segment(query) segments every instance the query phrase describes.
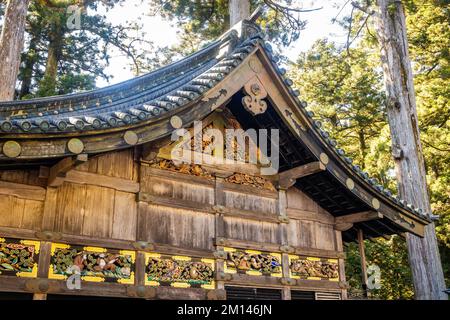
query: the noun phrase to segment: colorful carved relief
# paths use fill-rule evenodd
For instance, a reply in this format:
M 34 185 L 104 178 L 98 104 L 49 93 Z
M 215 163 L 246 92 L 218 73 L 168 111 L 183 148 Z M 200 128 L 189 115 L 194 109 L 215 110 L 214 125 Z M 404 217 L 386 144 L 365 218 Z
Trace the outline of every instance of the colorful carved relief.
M 243 185 L 247 185 L 255 187 L 260 189 L 264 189 L 268 190 L 275 191 L 275 189 L 272 183 L 268 180 L 259 176 L 255 176 L 244 174 L 236 173 L 225 179 L 226 182 Z
M 251 250 L 239 250 L 232 248 L 224 248 L 224 251 L 227 252 L 227 257 L 224 269 L 226 273 L 245 273 L 251 275 L 263 275 L 279 277 L 282 277 L 281 260 L 281 254 L 277 253 L 267 253 Z
M 182 256 L 168 256 L 152 253 L 146 253 L 146 284 L 156 286 L 163 285 L 169 285 L 175 287 L 201 287 L 207 289 L 215 289 L 214 276 L 214 260 L 210 259 L 198 259 Z
M 135 252 L 131 251 L 120 251 L 101 248 L 72 246 L 63 244 L 52 244 L 49 278 L 56 279 L 64 279 L 74 274 L 79 274 L 82 280 L 100 282 L 115 282 L 127 284 L 134 284 L 134 272 Z
M 37 267 L 40 242 L 25 240 L 21 240 L 0 238 L 0 275 L 15 275 L 19 277 L 37 277 Z
M 151 167 L 157 168 L 170 171 L 186 174 L 204 177 L 213 179 L 212 175 L 208 173 L 208 171 L 204 169 L 199 165 L 182 163 L 178 166 L 174 164 L 175 163 L 171 160 L 161 160 L 151 165 Z
M 314 280 L 322 280 L 339 281 L 339 273 L 338 260 L 334 259 L 321 259 L 319 258 L 303 257 L 289 255 L 289 265 L 291 277 L 294 278 Z

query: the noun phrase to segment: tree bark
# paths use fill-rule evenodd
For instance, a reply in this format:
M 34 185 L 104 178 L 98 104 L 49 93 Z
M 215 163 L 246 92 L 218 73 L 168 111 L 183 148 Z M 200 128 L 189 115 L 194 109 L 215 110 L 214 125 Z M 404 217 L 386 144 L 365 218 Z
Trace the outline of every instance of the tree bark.
M 427 187 L 425 167 L 419 133 L 412 68 L 409 56 L 404 9 L 401 1 L 389 0 L 377 0 L 378 11 L 375 13 L 377 22 L 377 32 L 381 53 L 381 57 L 388 100 L 387 112 L 390 128 L 392 143 L 392 150 L 395 163 L 400 197 L 427 213 L 431 213 L 431 209 Z M 407 233 L 407 241 L 416 299 L 446 299 L 444 278 L 437 245 L 434 222 L 425 227 L 425 237 L 421 238 Z
M 250 15 L 250 1 L 248 0 L 229 0 L 230 25 L 231 26 L 232 26 L 244 19 L 248 18 Z
M 56 90 L 56 86 L 58 71 L 58 65 L 61 59 L 62 51 L 63 41 L 65 30 L 64 26 L 62 26 L 61 18 L 58 14 L 54 19 L 51 23 L 52 23 L 52 29 L 49 35 L 49 41 L 47 55 L 46 67 L 44 75 L 39 85 L 38 96 L 49 96 L 57 94 Z
M 5 17 L 0 40 L 0 101 L 10 100 L 14 99 L 15 86 L 20 65 L 21 52 L 23 48 L 25 25 L 29 0 L 23 0 L 19 1 L 15 0 L 8 0 L 5 13 Z
M 33 77 L 33 73 L 35 65 L 38 61 L 37 45 L 39 41 L 38 36 L 35 36 L 31 38 L 27 53 L 24 60 L 24 66 L 22 74 L 22 82 L 21 87 L 18 98 L 21 99 L 31 93 L 31 86 Z

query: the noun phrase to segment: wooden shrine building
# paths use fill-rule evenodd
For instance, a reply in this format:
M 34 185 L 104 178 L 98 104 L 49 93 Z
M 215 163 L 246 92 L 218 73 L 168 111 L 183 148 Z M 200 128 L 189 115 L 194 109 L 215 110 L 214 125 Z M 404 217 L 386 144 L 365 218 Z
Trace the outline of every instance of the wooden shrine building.
M 15 295 L 27 295 L 36 299 L 81 296 L 158 299 L 226 299 L 239 298 L 284 299 L 346 299 L 347 287 L 344 268 L 343 242 L 356 241 L 359 233 L 371 238 L 407 232 L 422 236 L 425 225 L 430 222 L 425 214 L 393 196 L 352 162 L 313 118 L 283 70 L 277 66 L 278 59 L 264 42 L 259 28 L 245 19 L 220 38 L 197 52 L 177 62 L 143 76 L 115 85 L 89 92 L 23 101 L 0 102 L 0 293 Z M 181 145 L 180 139 L 173 139 L 173 133 L 183 127 L 188 134 L 194 132 L 195 123 L 201 123 L 200 134 L 211 128 L 222 133 L 229 129 L 260 132 L 279 130 L 279 170 L 265 175 L 262 171 L 273 167 L 273 162 L 248 162 L 248 153 L 210 147 L 217 139 L 202 135 L 200 147 L 186 140 L 191 155 L 202 155 L 210 160 L 224 159 L 225 153 L 233 155 L 233 163 L 210 161 L 206 163 L 174 161 L 173 150 Z M 260 159 L 270 159 L 268 151 L 275 151 L 271 140 L 265 154 L 258 141 L 246 139 L 248 146 L 255 145 Z

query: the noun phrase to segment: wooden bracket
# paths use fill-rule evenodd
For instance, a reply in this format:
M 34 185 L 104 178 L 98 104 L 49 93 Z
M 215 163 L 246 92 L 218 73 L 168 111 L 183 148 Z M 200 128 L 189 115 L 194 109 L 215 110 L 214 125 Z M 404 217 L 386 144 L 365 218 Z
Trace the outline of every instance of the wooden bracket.
M 253 115 L 261 114 L 265 112 L 267 108 L 267 103 L 263 99 L 267 97 L 267 92 L 262 83 L 255 77 L 247 83 L 244 87 L 244 91 L 246 95 L 242 99 L 242 103 L 245 109 Z
M 215 251 L 213 255 L 214 255 L 215 258 L 220 259 L 226 260 L 227 258 L 227 253 L 224 251 Z
M 40 239 L 41 240 L 48 240 L 46 241 L 55 240 L 60 240 L 62 237 L 61 233 L 57 232 L 47 231 L 37 231 L 35 234 L 36 238 Z
M 152 299 L 156 297 L 157 293 L 157 292 L 156 288 L 152 287 L 144 286 L 128 286 L 126 290 L 129 297 L 141 298 L 146 299 Z
M 150 194 L 143 192 L 138 192 L 136 195 L 136 201 L 139 202 L 148 202 L 148 203 L 152 202 L 153 198 Z
M 283 284 L 281 285 L 292 286 L 296 284 L 296 280 L 291 278 L 280 278 L 280 283 Z
M 321 161 L 312 162 L 298 167 L 293 168 L 283 172 L 279 173 L 279 180 L 278 185 L 280 189 L 286 190 L 291 187 L 295 184 L 297 179 L 310 175 L 323 171 L 327 168 Z
M 353 223 L 338 223 L 340 224 L 335 224 L 334 229 L 338 231 L 342 231 L 340 232 L 346 231 L 352 228 L 353 227 Z
M 229 281 L 233 279 L 233 274 L 222 272 L 218 272 L 216 275 L 216 280 L 221 281 Z
M 34 279 L 28 280 L 25 284 L 25 289 L 30 292 L 37 293 L 46 293 L 50 289 L 50 285 L 48 279 L 44 279 L 36 278 L 38 279 Z
M 296 250 L 292 247 L 287 245 L 283 245 L 281 246 L 280 246 L 279 250 L 283 253 L 294 253 L 295 251 Z
M 226 298 L 226 291 L 223 289 L 215 289 L 211 290 L 208 290 L 207 295 L 207 300 L 225 300 Z
M 381 213 L 374 211 L 363 211 L 365 212 L 361 212 L 347 215 L 341 216 L 335 218 L 335 225 L 337 226 L 339 225 L 352 224 L 360 222 L 364 222 L 372 220 L 381 219 L 384 217 Z
M 288 216 L 281 215 L 279 216 L 278 217 L 278 221 L 281 223 L 287 223 L 285 224 L 289 223 L 290 220 Z
M 76 166 L 87 161 L 89 156 L 86 154 L 80 154 L 73 157 L 67 157 L 61 160 L 48 170 L 48 178 L 47 185 L 50 187 L 57 187 L 63 184 L 64 180 L 65 182 L 66 173 L 72 169 Z M 44 174 L 44 172 L 40 172 L 40 174 Z
M 138 250 L 154 250 L 154 245 L 148 242 L 142 241 L 132 242 L 133 247 Z
M 226 209 L 224 206 L 220 205 L 216 205 L 212 207 L 213 211 L 216 213 L 223 213 L 221 214 L 225 213 Z
M 216 246 L 224 246 L 228 245 L 228 243 L 227 239 L 223 238 L 216 238 L 215 241 Z

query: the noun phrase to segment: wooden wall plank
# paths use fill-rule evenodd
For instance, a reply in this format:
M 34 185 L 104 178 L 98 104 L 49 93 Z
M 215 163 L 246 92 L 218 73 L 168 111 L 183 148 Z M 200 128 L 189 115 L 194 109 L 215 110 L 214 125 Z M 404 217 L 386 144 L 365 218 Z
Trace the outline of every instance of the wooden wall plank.
M 334 228 L 330 225 L 323 224 L 321 223 L 315 222 L 315 227 L 316 231 L 315 235 L 316 239 L 316 248 L 320 249 L 329 250 L 336 250 Z
M 114 206 L 115 190 L 96 186 L 86 185 L 86 199 L 84 207 L 84 212 L 82 232 L 81 234 L 89 236 L 101 237 L 105 238 L 111 236 L 113 223 Z
M 19 227 L 21 228 L 39 231 L 41 230 L 42 221 L 43 215 L 44 203 L 41 201 L 29 200 L 25 200 L 24 209 L 23 213 L 22 220 Z
M 228 207 L 239 209 L 255 211 L 259 213 L 277 214 L 277 200 L 270 198 L 263 198 L 259 196 L 254 196 L 249 194 L 245 194 L 226 190 L 225 193 L 225 206 Z
M 230 217 L 224 216 L 224 233 L 226 238 L 229 238 L 243 240 L 264 242 L 273 243 L 281 243 L 280 235 L 277 223 L 273 223 L 257 221 L 248 220 L 234 217 Z
M 25 199 L 27 199 L 43 201 L 45 198 L 46 189 L 42 187 L 29 185 L 25 184 L 0 181 L 0 194 L 9 195 Z
M 58 192 L 55 218 L 54 231 L 72 234 L 81 234 L 82 230 L 84 214 L 84 209 L 86 198 L 86 186 L 84 185 L 68 183 L 65 183 L 58 188 Z
M 117 191 L 115 193 L 114 211 L 112 231 L 112 238 L 134 241 L 136 240 L 137 207 L 136 197 L 135 194 Z
M 25 204 L 25 200 L 13 196 L 7 195 L 0 195 L 0 226 L 3 226 L 16 228 L 20 226 L 22 220 Z
M 212 239 L 214 235 L 215 224 L 214 215 L 202 213 L 197 213 L 193 211 L 166 207 L 155 205 L 151 205 L 140 202 L 139 207 L 138 235 L 140 240 L 189 248 L 193 248 L 209 250 L 213 249 Z

